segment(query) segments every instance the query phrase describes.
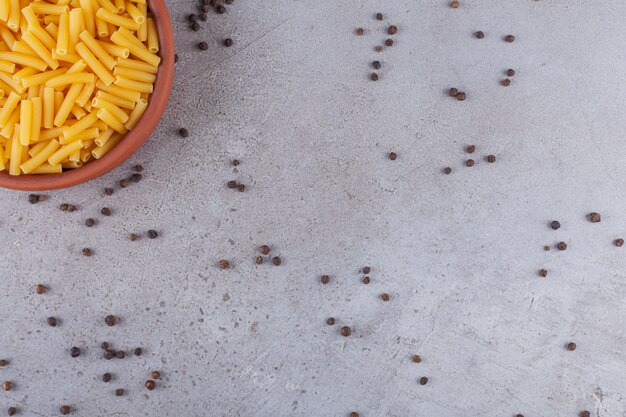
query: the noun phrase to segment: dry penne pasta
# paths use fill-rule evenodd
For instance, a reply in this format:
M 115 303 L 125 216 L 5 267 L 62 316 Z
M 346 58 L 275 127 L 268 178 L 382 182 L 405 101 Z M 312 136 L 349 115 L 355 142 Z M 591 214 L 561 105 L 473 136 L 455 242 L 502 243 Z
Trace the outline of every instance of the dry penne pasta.
M 144 0 L 0 0 L 0 171 L 5 171 L 12 175 L 34 175 L 57 174 L 101 158 L 123 140 L 126 133 L 136 127 L 148 107 L 160 64 L 158 31 Z

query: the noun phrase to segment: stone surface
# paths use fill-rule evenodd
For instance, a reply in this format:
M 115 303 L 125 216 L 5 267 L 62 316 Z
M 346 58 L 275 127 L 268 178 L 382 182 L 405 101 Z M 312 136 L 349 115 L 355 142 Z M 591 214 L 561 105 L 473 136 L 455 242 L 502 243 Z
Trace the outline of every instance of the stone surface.
M 211 12 L 198 32 L 189 31 L 185 16 L 196 11 L 193 1 L 169 1 L 180 59 L 169 109 L 150 141 L 126 165 L 99 179 L 67 190 L 50 192 L 48 201 L 29 205 L 26 193 L 0 190 L 0 266 L 0 357 L 11 360 L 0 375 L 16 384 L 2 402 L 19 407 L 23 415 L 54 415 L 66 403 L 83 416 L 346 416 L 355 409 L 363 416 L 575 416 L 585 408 L 595 416 L 625 416 L 626 362 L 625 249 L 612 246 L 613 239 L 626 235 L 625 143 L 626 41 L 623 35 L 626 2 L 483 0 L 465 1 L 453 11 L 444 0 L 378 2 L 373 0 L 236 2 L 222 16 Z M 129 176 L 135 163 L 144 165 L 143 180 L 106 198 L 102 190 Z M 99 344 L 106 339 L 116 349 L 145 348 L 142 356 L 104 361 Z M 283 264 L 254 264 L 260 244 L 270 245 Z M 385 41 L 388 24 L 398 25 L 393 46 L 377 54 L 373 48 Z M 464 167 L 466 145 L 476 144 L 475 167 Z M 154 392 L 143 388 L 153 369 L 162 372 Z M 378 82 L 369 81 L 372 60 L 382 61 Z M 450 86 L 468 93 L 464 103 L 447 96 Z M 508 89 L 499 83 L 508 67 L 517 71 Z M 371 265 L 371 284 L 362 285 L 360 267 Z M 584 216 L 593 210 L 602 214 L 602 224 L 590 224 Z M 120 316 L 120 324 L 110 328 L 103 322 L 107 313 Z M 229 179 L 244 183 L 244 194 L 225 187 Z M 542 249 L 562 240 L 569 244 L 566 252 Z M 76 204 L 79 210 L 65 214 L 56 208 L 61 203 Z M 105 371 L 115 375 L 114 385 L 99 381 Z M 33 291 L 38 282 L 50 287 L 44 296 Z M 48 315 L 60 319 L 56 329 L 45 325 Z M 353 328 L 350 338 L 338 334 L 344 324 Z M 71 346 L 81 347 L 80 358 L 69 358 Z M 231 261 L 228 271 L 217 268 L 220 258 Z M 333 277 L 328 286 L 318 283 L 322 273 Z M 111 218 L 98 214 L 104 205 L 113 209 Z M 94 248 L 90 259 L 80 255 L 83 247 Z M 84 227 L 87 217 L 97 218 L 96 227 Z M 160 233 L 154 241 L 145 237 L 150 228 Z M 556 232 L 548 224 L 556 218 L 563 226 Z M 143 234 L 135 243 L 127 239 L 132 231 Z M 551 270 L 547 278 L 537 277 L 540 267 Z M 185 140 L 176 133 L 183 126 L 190 130 Z M 501 40 L 507 33 L 516 36 L 512 45 Z M 199 41 L 209 42 L 207 52 L 196 49 Z M 488 153 L 498 156 L 494 165 L 484 161 Z M 125 388 L 125 397 L 114 397 L 114 388 Z M 572 340 L 579 346 L 573 353 L 564 348 Z M 220 43 L 229 36 L 235 43 L 228 49 Z M 388 303 L 378 298 L 381 291 L 392 295 Z M 378 10 L 386 15 L 382 23 L 373 18 Z M 485 39 L 474 39 L 476 30 L 485 31 Z M 411 363 L 414 353 L 423 357 L 420 364 Z M 355 36 L 356 27 L 364 27 L 365 36 Z M 399 155 L 392 163 L 387 156 L 392 150 Z

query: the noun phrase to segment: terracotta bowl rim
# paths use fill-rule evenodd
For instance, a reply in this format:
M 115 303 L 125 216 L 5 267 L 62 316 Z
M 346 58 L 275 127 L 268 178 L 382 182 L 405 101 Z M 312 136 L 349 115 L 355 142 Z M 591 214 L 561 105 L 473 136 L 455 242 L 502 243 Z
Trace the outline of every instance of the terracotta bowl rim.
M 29 175 L 11 176 L 5 171 L 0 172 L 0 187 L 23 191 L 41 191 L 65 188 L 84 183 L 101 176 L 117 167 L 126 161 L 147 141 L 158 124 L 167 106 L 172 88 L 174 73 L 174 44 L 173 31 L 167 7 L 164 0 L 148 0 L 149 6 L 157 27 L 160 44 L 160 51 L 161 61 L 154 87 L 154 91 L 144 114 L 134 129 L 127 133 L 120 143 L 99 160 L 92 161 L 79 168 L 67 171 L 60 174 Z

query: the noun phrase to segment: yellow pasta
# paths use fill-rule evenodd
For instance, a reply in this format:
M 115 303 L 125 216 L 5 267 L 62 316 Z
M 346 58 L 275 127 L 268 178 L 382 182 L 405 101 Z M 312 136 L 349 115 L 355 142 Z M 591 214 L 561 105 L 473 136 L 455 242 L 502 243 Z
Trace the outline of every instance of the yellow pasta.
M 69 37 L 69 14 L 65 13 L 59 16 L 59 24 L 57 40 L 57 45 L 55 50 L 57 54 L 63 56 L 68 53 Z
M 113 69 L 116 64 L 116 60 L 108 54 L 108 52 L 90 35 L 88 31 L 83 31 L 79 36 L 80 39 L 100 62 L 109 70 Z
M 87 64 L 90 68 L 100 79 L 106 85 L 112 84 L 115 79 L 102 63 L 97 59 L 84 43 L 81 42 L 76 45 L 76 50 L 81 57 Z
M 148 11 L 145 0 L 0 0 L 0 171 L 5 171 L 12 175 L 32 175 L 61 174 L 63 170 L 79 168 L 94 159 L 100 159 L 123 140 L 125 134 L 136 127 L 147 109 L 160 64 L 157 26 Z

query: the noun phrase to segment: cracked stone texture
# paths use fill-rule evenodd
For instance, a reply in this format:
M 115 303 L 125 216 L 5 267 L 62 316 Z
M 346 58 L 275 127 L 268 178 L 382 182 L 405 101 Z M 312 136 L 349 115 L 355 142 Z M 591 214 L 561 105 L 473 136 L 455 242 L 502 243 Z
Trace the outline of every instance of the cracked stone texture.
M 0 234 L 4 243 L 0 256 L 0 355 L 12 363 L 0 371 L 0 380 L 12 379 L 16 387 L 0 396 L 0 408 L 16 405 L 23 415 L 57 416 L 60 404 L 71 404 L 81 416 L 346 416 L 354 409 L 362 416 L 575 416 L 586 408 L 595 416 L 625 416 L 626 370 L 626 249 L 613 246 L 613 239 L 626 236 L 626 149 L 624 145 L 626 88 L 625 2 L 466 0 L 454 11 L 446 0 L 236 1 L 223 16 L 211 13 L 199 32 L 190 31 L 184 17 L 197 9 L 193 1 L 169 1 L 180 59 L 170 106 L 154 136 L 126 165 L 88 184 L 48 193 L 49 201 L 30 206 L 25 193 L 0 190 Z M 105 198 L 102 189 L 129 175 L 134 163 L 145 165 L 144 180 Z M 98 345 L 105 339 L 117 349 L 145 348 L 145 355 L 106 362 Z M 283 261 L 282 266 L 255 265 L 256 247 L 266 242 Z M 394 46 L 378 54 L 372 49 L 388 37 L 384 30 L 391 23 L 398 25 Z M 153 392 L 142 387 L 151 370 L 163 373 Z M 468 143 L 477 145 L 474 168 L 463 167 Z M 468 93 L 463 104 L 445 95 L 452 85 Z M 378 83 L 368 80 L 374 58 L 382 61 Z M 245 194 L 225 188 L 227 180 L 241 181 L 247 186 Z M 499 83 L 508 67 L 517 70 L 508 89 Z M 371 265 L 371 284 L 362 285 L 360 267 Z M 76 213 L 62 213 L 55 207 L 64 202 L 78 205 Z M 106 314 L 118 314 L 121 323 L 111 328 L 103 323 Z M 602 223 L 592 224 L 584 218 L 591 210 L 602 213 Z M 341 337 L 337 330 L 346 324 L 354 329 L 351 338 Z M 37 282 L 50 286 L 47 295 L 34 294 Z M 221 272 L 216 262 L 228 258 L 233 268 Z M 79 359 L 68 356 L 72 345 L 84 349 Z M 99 223 L 89 230 L 83 224 L 86 217 L 96 217 Z M 148 240 L 144 233 L 153 228 L 161 233 L 158 239 Z M 114 209 L 111 218 L 98 215 L 103 205 Z M 79 255 L 83 246 L 95 249 L 91 259 Z M 59 327 L 47 327 L 46 316 L 57 316 Z M 570 245 L 563 253 L 553 248 L 561 239 Z M 110 384 L 100 382 L 102 372 L 114 373 Z M 175 134 L 181 126 L 191 131 L 186 140 Z M 564 225 L 556 232 L 547 226 L 555 218 Z M 231 49 L 220 45 L 225 36 L 235 39 Z M 139 241 L 128 242 L 129 232 L 143 233 Z M 332 276 L 328 286 L 318 282 L 322 273 Z M 483 161 L 488 153 L 498 156 L 495 165 Z M 501 40 L 507 33 L 517 36 L 512 45 Z M 579 346 L 573 353 L 564 348 L 571 340 Z M 399 153 L 396 162 L 386 159 L 390 150 Z M 199 41 L 209 42 L 208 51 L 198 51 Z M 412 364 L 412 354 L 421 354 L 423 363 Z M 475 30 L 485 31 L 485 40 L 472 37 Z M 126 396 L 114 397 L 115 388 L 125 388 Z M 386 16 L 382 23 L 372 17 L 378 10 Z M 448 177 L 440 172 L 446 165 L 455 169 Z M 233 157 L 242 160 L 237 169 L 228 164 Z M 381 291 L 392 295 L 388 303 L 379 299 Z M 353 34 L 357 26 L 366 29 L 362 38 Z M 337 318 L 334 327 L 324 324 L 328 316 Z M 539 268 L 549 269 L 547 278 L 538 277 Z

